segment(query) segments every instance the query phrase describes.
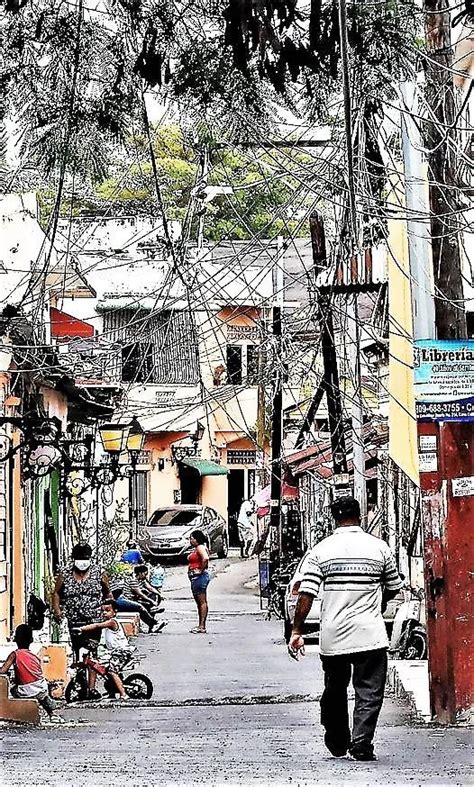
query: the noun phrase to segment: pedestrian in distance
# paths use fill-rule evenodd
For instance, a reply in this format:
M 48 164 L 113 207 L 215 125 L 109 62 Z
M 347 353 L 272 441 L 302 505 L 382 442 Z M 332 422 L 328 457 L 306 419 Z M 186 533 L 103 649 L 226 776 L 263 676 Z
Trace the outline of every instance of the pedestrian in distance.
M 250 557 L 256 540 L 256 526 L 253 520 L 255 507 L 253 502 L 245 499 L 242 503 L 239 511 L 237 523 L 241 550 L 241 557 L 246 558 Z
M 123 577 L 113 590 L 113 594 L 117 607 L 120 612 L 138 612 L 143 623 L 148 626 L 148 633 L 156 633 L 160 631 L 167 625 L 167 621 L 158 622 L 154 616 L 158 609 L 153 603 L 152 599 L 144 591 L 140 584 L 141 577 L 146 578 L 148 571 L 146 566 L 138 565 L 134 567 L 133 572 Z
M 194 530 L 190 536 L 190 542 L 193 548 L 188 557 L 188 576 L 190 580 L 192 594 L 196 603 L 198 611 L 198 626 L 191 629 L 191 633 L 201 634 L 206 633 L 206 625 L 208 613 L 207 590 L 210 579 L 208 570 L 209 562 L 209 553 L 207 547 L 207 539 L 204 533 L 199 530 Z
M 77 632 L 81 625 L 100 622 L 102 613 L 102 602 L 107 599 L 112 599 L 108 575 L 97 565 L 92 564 L 92 550 L 89 544 L 77 544 L 72 548 L 71 563 L 58 574 L 52 596 L 52 605 L 54 618 L 59 623 L 65 615 L 68 624 L 72 648 L 76 660 L 79 660 L 79 649 L 86 647 L 83 636 Z M 89 689 L 89 699 L 99 699 L 101 695 L 95 690 L 96 674 L 90 669 L 88 673 Z M 100 631 L 94 631 L 87 639 L 96 640 L 97 645 L 100 638 Z
M 11 689 L 12 697 L 36 699 L 46 712 L 51 721 L 63 723 L 64 719 L 54 714 L 55 709 L 61 704 L 50 698 L 48 684 L 43 674 L 40 658 L 30 651 L 30 647 L 33 641 L 33 632 L 31 627 L 25 624 L 21 624 L 15 629 L 14 640 L 18 648 L 10 654 L 0 668 L 0 674 L 6 674 L 12 667 L 14 672 L 14 681 Z
M 82 636 L 94 632 L 99 632 L 101 636 L 98 655 L 99 662 L 106 666 L 121 699 L 129 699 L 119 674 L 126 659 L 133 652 L 122 625 L 116 618 L 117 606 L 115 600 L 104 602 L 103 609 L 103 621 L 85 625 L 79 628 Z
M 301 566 L 302 578 L 291 637 L 288 646 L 289 654 L 295 659 L 304 654 L 303 626 L 314 600 L 322 585 L 322 598 L 320 628 L 320 651 L 324 677 L 324 689 L 321 699 L 321 721 L 325 731 L 324 743 L 334 757 L 341 757 L 349 753 L 356 760 L 375 760 L 373 741 L 377 722 L 383 701 L 387 670 L 387 650 L 389 645 L 383 615 L 387 602 L 397 594 L 403 584 L 390 549 L 384 541 L 364 532 L 360 525 L 360 506 L 353 497 L 343 497 L 332 503 L 331 512 L 337 526 L 332 535 L 322 540 L 307 553 Z M 347 690 L 351 677 L 356 697 L 351 735 L 349 723 Z

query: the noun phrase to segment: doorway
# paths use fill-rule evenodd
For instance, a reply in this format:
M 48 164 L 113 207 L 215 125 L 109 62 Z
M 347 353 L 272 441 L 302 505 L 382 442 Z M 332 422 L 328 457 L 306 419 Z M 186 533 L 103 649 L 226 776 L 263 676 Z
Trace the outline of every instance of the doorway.
M 245 496 L 245 469 L 234 469 L 229 471 L 228 476 L 228 516 L 229 538 L 229 543 L 231 547 L 239 547 L 240 544 L 237 525 L 237 521 L 240 508 Z
M 131 527 L 137 534 L 146 524 L 148 516 L 148 471 L 136 471 L 130 478 L 130 491 L 129 495 L 130 507 L 130 517 Z
M 200 504 L 201 486 L 201 476 L 197 471 L 180 463 L 179 468 L 181 495 L 181 504 Z

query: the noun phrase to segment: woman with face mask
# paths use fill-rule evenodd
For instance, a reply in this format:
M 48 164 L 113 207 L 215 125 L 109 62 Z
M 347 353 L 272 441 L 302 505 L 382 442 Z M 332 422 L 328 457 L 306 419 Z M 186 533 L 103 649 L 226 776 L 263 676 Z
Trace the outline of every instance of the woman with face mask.
M 65 616 L 67 620 L 75 659 L 79 660 L 79 649 L 87 646 L 85 642 L 100 638 L 100 629 L 88 632 L 87 636 L 79 634 L 77 630 L 81 626 L 102 621 L 102 611 L 101 604 L 107 599 L 112 599 L 108 576 L 96 565 L 91 563 L 92 549 L 88 544 L 78 544 L 73 547 L 71 555 L 71 563 L 57 576 L 52 598 L 53 615 L 58 623 Z M 89 670 L 89 699 L 97 699 L 101 696 L 95 689 L 96 674 Z

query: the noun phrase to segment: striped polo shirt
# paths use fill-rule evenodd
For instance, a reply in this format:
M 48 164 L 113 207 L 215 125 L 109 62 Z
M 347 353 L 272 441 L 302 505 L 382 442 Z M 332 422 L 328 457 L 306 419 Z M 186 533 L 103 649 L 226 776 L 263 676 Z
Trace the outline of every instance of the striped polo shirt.
M 388 647 L 388 639 L 381 609 L 383 588 L 390 590 L 399 590 L 403 584 L 398 572 L 394 558 L 387 544 L 382 540 L 364 532 L 360 526 L 344 526 L 336 528 L 332 535 L 321 541 L 306 554 L 300 570 L 303 575 L 299 591 L 317 596 L 322 584 L 320 634 L 320 651 L 323 656 L 339 655 Z

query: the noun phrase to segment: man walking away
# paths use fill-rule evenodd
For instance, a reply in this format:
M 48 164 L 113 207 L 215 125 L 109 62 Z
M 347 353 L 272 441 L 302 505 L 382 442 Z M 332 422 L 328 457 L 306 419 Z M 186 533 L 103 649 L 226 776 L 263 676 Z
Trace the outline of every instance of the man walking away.
M 294 625 L 288 647 L 290 655 L 295 658 L 304 654 L 303 625 L 322 584 L 322 597 L 320 631 L 320 653 L 324 672 L 325 686 L 321 701 L 321 721 L 325 729 L 325 745 L 334 757 L 343 757 L 348 751 L 355 760 L 375 760 L 373 741 L 376 725 L 383 700 L 387 669 L 388 638 L 382 613 L 388 601 L 396 595 L 402 585 L 391 551 L 385 542 L 364 532 L 360 525 L 360 506 L 353 497 L 344 497 L 333 503 L 331 509 L 336 525 L 334 533 L 320 542 L 307 553 L 302 565 L 303 575 L 295 615 Z M 352 737 L 349 724 L 347 689 L 352 677 L 355 696 Z

